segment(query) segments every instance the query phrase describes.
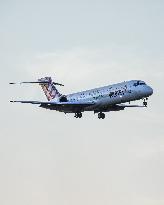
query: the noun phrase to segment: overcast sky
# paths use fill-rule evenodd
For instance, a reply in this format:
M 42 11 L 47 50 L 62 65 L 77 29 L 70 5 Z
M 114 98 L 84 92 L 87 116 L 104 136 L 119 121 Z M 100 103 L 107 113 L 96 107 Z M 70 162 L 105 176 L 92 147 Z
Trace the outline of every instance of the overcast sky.
M 164 0 L 68 0 L 48 0 L 44 1 L 40 0 L 0 0 L 0 68 L 1 74 L 0 139 L 0 205 L 46 205 L 110 205 L 164 205 L 164 200 L 164 57 Z M 44 110 L 34 105 L 10 104 L 9 100 L 15 99 L 28 100 L 45 100 L 45 96 L 37 85 L 9 86 L 9 81 L 34 80 L 47 76 L 52 76 L 55 81 L 65 84 L 66 86 L 58 89 L 64 94 L 110 84 L 126 80 L 139 79 L 146 81 L 154 90 L 154 94 L 149 100 L 147 109 L 134 108 L 119 112 L 108 113 L 105 120 L 98 120 L 96 115 L 92 113 L 85 113 L 82 119 L 74 119 L 73 114 L 67 115 L 53 111 Z M 135 104 L 142 104 L 142 102 L 135 102 Z

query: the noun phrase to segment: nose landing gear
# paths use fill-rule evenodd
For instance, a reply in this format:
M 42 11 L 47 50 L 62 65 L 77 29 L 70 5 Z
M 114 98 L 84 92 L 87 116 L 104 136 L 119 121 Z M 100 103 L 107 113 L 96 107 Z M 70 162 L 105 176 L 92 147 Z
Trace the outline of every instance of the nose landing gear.
M 143 102 L 143 104 L 146 108 L 148 103 L 147 102 L 148 98 L 145 98 Z
M 105 119 L 105 114 L 101 112 L 99 113 L 98 114 L 98 118 L 101 119 Z

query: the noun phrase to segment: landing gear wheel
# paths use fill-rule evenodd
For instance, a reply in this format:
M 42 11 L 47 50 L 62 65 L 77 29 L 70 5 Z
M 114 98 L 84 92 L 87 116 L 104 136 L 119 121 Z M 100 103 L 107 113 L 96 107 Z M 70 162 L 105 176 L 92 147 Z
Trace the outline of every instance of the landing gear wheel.
M 144 99 L 143 104 L 146 108 L 147 106 L 147 104 L 148 98 L 144 98 L 143 101 Z
M 80 113 L 82 112 L 78 113 L 78 117 L 81 118 L 82 118 L 82 113 Z
M 147 102 L 148 98 L 145 98 L 143 104 L 146 108 L 147 106 Z
M 101 112 L 99 113 L 98 114 L 98 118 L 101 119 L 105 119 L 105 114 Z
M 105 119 L 105 114 L 103 112 L 101 117 L 103 118 L 101 119 Z
M 147 107 L 147 103 L 148 102 L 144 101 L 143 104 L 146 108 Z
M 76 112 L 74 117 L 77 118 L 82 118 L 82 113 L 80 112 L 77 113 Z

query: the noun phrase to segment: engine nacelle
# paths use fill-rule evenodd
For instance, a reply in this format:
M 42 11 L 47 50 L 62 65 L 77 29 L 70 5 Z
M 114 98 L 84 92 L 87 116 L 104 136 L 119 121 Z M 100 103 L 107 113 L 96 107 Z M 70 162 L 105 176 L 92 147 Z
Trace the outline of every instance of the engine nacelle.
M 68 102 L 67 96 L 63 95 L 59 98 L 60 103 L 61 102 Z

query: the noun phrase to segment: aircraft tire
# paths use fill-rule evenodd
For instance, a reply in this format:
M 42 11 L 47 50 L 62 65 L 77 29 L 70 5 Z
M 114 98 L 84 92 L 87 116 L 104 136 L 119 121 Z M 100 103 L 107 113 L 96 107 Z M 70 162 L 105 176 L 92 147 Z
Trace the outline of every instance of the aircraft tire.
M 101 118 L 104 119 L 105 119 L 105 114 L 103 113 L 101 113 Z
M 82 113 L 80 111 L 79 113 L 75 113 L 75 116 L 73 117 L 78 118 L 82 118 Z
M 146 108 L 147 107 L 147 103 L 148 102 L 144 101 L 143 104 Z
M 98 118 L 101 119 L 105 119 L 105 114 L 100 112 L 99 114 L 98 112 Z
M 82 113 L 80 113 L 82 112 L 78 113 L 78 117 L 81 118 L 82 118 Z

